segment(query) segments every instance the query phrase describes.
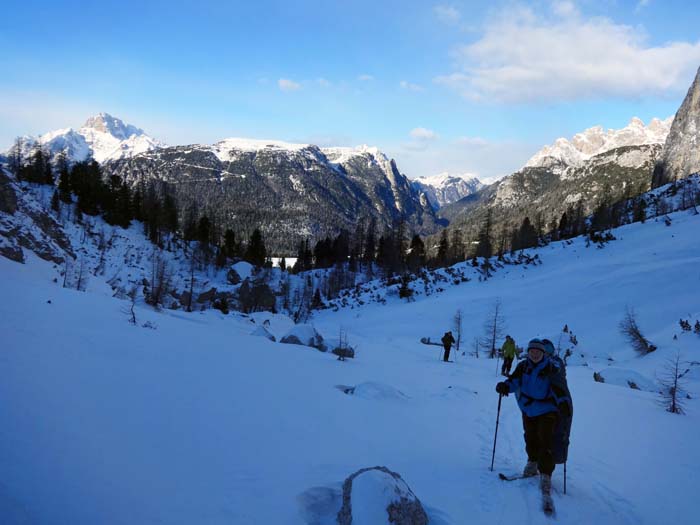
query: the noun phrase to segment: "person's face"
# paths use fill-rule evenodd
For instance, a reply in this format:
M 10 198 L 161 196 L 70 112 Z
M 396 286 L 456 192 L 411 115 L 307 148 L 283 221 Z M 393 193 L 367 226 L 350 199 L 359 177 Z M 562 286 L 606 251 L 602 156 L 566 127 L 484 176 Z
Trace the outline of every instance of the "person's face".
M 535 348 L 529 348 L 528 351 L 528 355 L 530 359 L 533 363 L 538 363 L 542 360 L 544 356 L 544 352 L 542 350 Z

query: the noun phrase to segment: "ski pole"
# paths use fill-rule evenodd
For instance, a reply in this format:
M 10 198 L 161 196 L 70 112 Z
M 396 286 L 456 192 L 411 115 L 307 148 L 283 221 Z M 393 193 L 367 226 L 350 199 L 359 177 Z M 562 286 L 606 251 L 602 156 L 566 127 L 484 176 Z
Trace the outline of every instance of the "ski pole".
M 492 456 L 492 460 L 490 470 L 493 471 L 495 456 L 496 444 L 498 428 L 500 415 L 501 405 L 503 395 L 499 393 L 498 407 L 497 412 L 496 428 L 495 430 L 493 450 Z
M 564 463 L 564 494 L 566 494 L 567 480 L 567 465 L 565 461 Z

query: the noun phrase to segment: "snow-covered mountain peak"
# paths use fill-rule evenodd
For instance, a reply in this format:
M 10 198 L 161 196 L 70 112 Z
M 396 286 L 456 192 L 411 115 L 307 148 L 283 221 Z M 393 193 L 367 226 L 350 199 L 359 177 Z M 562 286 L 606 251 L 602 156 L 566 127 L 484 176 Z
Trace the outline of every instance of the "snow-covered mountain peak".
M 164 147 L 165 144 L 149 136 L 142 130 L 106 113 L 100 113 L 92 117 L 88 118 L 84 125 L 77 130 L 70 128 L 65 128 L 51 131 L 39 136 L 26 136 L 22 138 L 22 150 L 25 157 L 30 155 L 37 144 L 41 144 L 52 156 L 63 152 L 71 162 L 79 162 L 91 158 L 101 163 L 135 155 Z
M 377 160 L 377 161 L 388 162 L 388 158 L 378 147 L 370 146 L 364 144 L 354 147 L 328 147 L 322 148 L 323 152 L 330 161 L 338 164 L 342 164 L 355 157 L 367 155 Z
M 460 174 L 455 174 L 447 172 L 443 172 L 435 175 L 419 177 L 412 182 L 414 186 L 425 194 L 432 207 L 436 209 L 457 201 L 480 190 L 485 185 L 472 173 L 467 172 Z
M 626 126 L 618 130 L 610 129 L 606 130 L 601 126 L 594 126 L 574 135 L 571 140 L 564 138 L 559 138 L 551 145 L 545 146 L 539 151 L 526 163 L 526 167 L 580 166 L 584 162 L 593 156 L 621 147 L 651 144 L 663 144 L 670 130 L 672 118 L 663 119 L 653 118 L 647 127 L 642 120 L 634 116 Z
M 464 181 L 468 183 L 476 183 L 481 184 L 476 174 L 474 174 L 469 172 L 461 173 L 442 172 L 435 175 L 418 177 L 416 180 L 421 183 L 435 187 L 441 187 L 452 182 L 459 181 Z
M 80 130 L 92 130 L 108 134 L 119 140 L 125 140 L 134 135 L 145 135 L 143 130 L 132 125 L 124 123 L 121 119 L 114 117 L 107 113 L 101 112 L 94 116 L 88 118 Z

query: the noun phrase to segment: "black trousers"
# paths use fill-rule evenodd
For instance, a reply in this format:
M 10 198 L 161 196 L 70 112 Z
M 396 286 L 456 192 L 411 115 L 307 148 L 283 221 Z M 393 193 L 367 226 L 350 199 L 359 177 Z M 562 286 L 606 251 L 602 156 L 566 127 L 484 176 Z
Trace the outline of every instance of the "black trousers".
M 523 423 L 526 448 L 528 460 L 537 462 L 539 473 L 551 475 L 555 467 L 552 449 L 553 451 L 554 432 L 556 427 L 558 415 L 555 411 L 534 417 L 529 417 L 523 414 Z
M 501 372 L 504 376 L 509 374 L 513 362 L 513 358 L 504 357 L 503 359 L 502 372 Z
M 443 361 L 448 362 L 451 348 L 451 345 L 444 345 L 444 352 Z

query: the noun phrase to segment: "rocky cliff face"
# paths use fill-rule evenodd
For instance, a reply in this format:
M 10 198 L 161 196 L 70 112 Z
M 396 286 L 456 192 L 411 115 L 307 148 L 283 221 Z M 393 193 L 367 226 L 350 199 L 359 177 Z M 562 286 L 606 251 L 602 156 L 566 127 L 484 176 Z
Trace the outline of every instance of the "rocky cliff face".
M 437 175 L 429 177 L 421 177 L 412 181 L 413 186 L 425 195 L 427 199 L 435 210 L 458 201 L 467 196 L 475 193 L 484 186 L 477 178 L 468 173 L 464 174 L 454 175 L 447 173 L 442 173 Z
M 654 169 L 652 180 L 652 187 L 657 187 L 672 181 L 684 178 L 694 173 L 700 172 L 700 68 L 689 90 L 673 121 L 670 132 L 665 142 L 662 154 Z
M 39 203 L 27 195 L 13 177 L 0 168 L 0 255 L 18 262 L 24 262 L 25 258 L 24 249 L 31 251 L 43 259 L 57 263 L 63 263 L 67 256 L 74 257 L 71 245 L 62 228 Z
M 279 253 L 294 253 L 300 239 L 335 234 L 342 228 L 352 231 L 361 220 L 375 219 L 379 229 L 403 218 L 410 229 L 425 234 L 437 231 L 437 220 L 432 209 L 392 161 L 373 147 L 323 149 L 310 145 L 234 139 L 227 139 L 211 146 L 199 145 L 169 147 L 107 163 L 103 166 L 107 174 L 119 175 L 133 185 L 152 180 L 161 181 L 175 196 L 182 213 L 195 206 L 199 213 L 207 213 L 218 224 L 244 235 L 260 227 L 269 246 Z

